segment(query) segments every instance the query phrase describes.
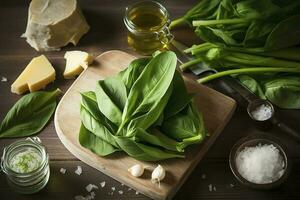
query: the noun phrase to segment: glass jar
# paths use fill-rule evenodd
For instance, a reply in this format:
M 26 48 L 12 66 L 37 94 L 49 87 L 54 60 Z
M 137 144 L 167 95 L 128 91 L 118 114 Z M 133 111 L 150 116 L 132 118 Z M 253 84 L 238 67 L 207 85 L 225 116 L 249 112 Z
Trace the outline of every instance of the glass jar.
M 160 3 L 153 1 L 141 1 L 143 2 L 138 2 L 126 8 L 126 10 L 124 18 L 124 22 L 128 30 L 127 39 L 128 45 L 138 52 L 144 55 L 149 55 L 158 50 L 165 48 L 169 42 L 173 39 L 173 35 L 170 33 L 169 26 L 170 22 L 169 15 L 166 9 Z
M 41 141 L 37 136 L 32 138 L 23 139 L 15 142 L 4 148 L 3 153 L 1 160 L 1 168 L 3 172 L 7 175 L 7 180 L 9 185 L 16 191 L 23 194 L 30 194 L 35 193 L 39 191 L 44 188 L 47 183 L 49 179 L 50 172 L 49 165 L 49 157 Z M 31 157 L 32 160 L 28 162 Z M 20 162 L 18 164 L 18 158 Z M 34 163 L 33 161 L 39 161 Z M 34 166 L 30 166 L 34 164 Z

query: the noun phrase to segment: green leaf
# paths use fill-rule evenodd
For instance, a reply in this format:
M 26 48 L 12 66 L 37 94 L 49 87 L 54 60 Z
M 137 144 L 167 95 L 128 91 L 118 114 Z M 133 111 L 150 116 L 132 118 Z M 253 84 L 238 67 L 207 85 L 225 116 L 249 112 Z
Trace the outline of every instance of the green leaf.
M 81 124 L 79 134 L 79 142 L 81 145 L 82 146 L 90 150 L 98 155 L 102 156 L 106 156 L 120 150 L 109 143 L 98 137 L 85 128 L 83 124 Z
M 106 121 L 104 116 L 98 116 L 102 118 L 103 119 L 99 120 L 95 119 L 89 111 L 83 106 L 81 106 L 80 110 L 80 114 L 81 120 L 86 129 L 87 129 L 91 132 L 98 137 L 102 138 L 101 139 L 117 148 L 119 148 L 118 144 L 115 142 L 114 137 L 114 133 L 112 133 L 109 126 Z
M 172 158 L 182 158 L 185 157 L 181 154 L 169 151 L 162 150 L 156 147 L 154 147 L 137 142 L 132 138 L 131 138 L 124 136 L 116 136 L 115 138 L 118 144 L 122 149 L 124 151 L 130 156 L 138 160 L 149 161 L 155 161 L 167 159 Z
M 153 129 L 151 129 L 147 131 L 140 128 L 137 128 L 134 132 L 134 136 L 136 140 L 147 144 L 147 143 L 151 145 L 159 146 L 165 149 L 172 151 L 184 152 L 184 150 L 181 145 L 181 143 L 180 143 L 175 140 L 168 137 L 157 130 Z
M 19 137 L 29 136 L 37 133 L 42 130 L 49 120 L 54 112 L 56 107 L 56 97 L 60 94 L 60 90 L 58 89 L 51 92 L 40 91 L 31 93 L 24 96 L 19 100 L 16 103 L 10 110 L 5 117 L 1 124 L 0 129 L 0 138 Z
M 128 67 L 117 75 L 118 78 L 121 78 L 127 89 L 127 93 L 129 93 L 134 83 L 138 78 L 142 72 L 145 68 L 145 66 L 149 63 L 150 59 L 151 58 L 138 58 L 140 59 L 136 59 L 131 62 Z
M 167 119 L 175 115 L 179 112 L 186 107 L 186 105 L 190 102 L 193 97 L 193 95 L 188 93 L 183 79 L 180 73 L 176 69 L 173 79 L 173 90 L 168 102 L 165 108 L 164 113 L 164 119 Z
M 238 77 L 239 81 L 245 86 L 252 92 L 258 96 L 262 99 L 266 99 L 266 95 L 265 97 L 263 90 L 260 85 L 255 79 L 250 76 L 246 75 L 241 75 L 239 76 Z
M 300 30 L 300 14 L 292 16 L 288 18 L 283 20 L 279 23 L 276 26 L 269 35 L 267 39 L 265 44 L 265 48 L 268 50 L 274 50 L 287 47 L 298 45 L 300 42 L 300 36 L 299 38 Z
M 122 123 L 119 129 L 122 129 L 130 120 L 148 112 L 155 109 L 151 108 L 154 106 L 162 106 L 157 103 L 167 92 L 170 86 L 175 72 L 177 60 L 176 56 L 173 52 L 167 51 L 161 53 L 153 58 L 147 65 L 141 74 L 133 85 L 131 89 L 123 112 L 122 119 Z M 160 113 L 156 113 L 156 118 L 151 117 L 147 123 L 144 128 L 146 129 L 159 118 Z
M 264 83 L 265 95 L 269 101 L 281 108 L 286 109 L 300 109 L 300 77 L 292 76 L 284 76 L 286 77 L 281 77 L 269 80 L 265 82 Z
M 120 79 L 113 77 L 104 80 L 100 80 L 96 86 L 95 94 L 96 94 L 98 105 L 99 110 L 111 121 L 117 125 L 120 125 L 122 120 L 122 112 L 126 102 L 127 97 L 126 88 L 124 84 Z
M 174 139 L 178 141 L 183 141 L 186 139 L 188 142 L 188 138 L 195 138 L 194 143 L 197 143 L 201 141 L 205 136 L 204 122 L 202 116 L 197 109 L 196 106 L 192 100 L 191 104 L 190 102 L 185 109 L 176 115 L 172 117 L 167 120 L 162 124 L 161 129 L 163 133 Z M 199 136 L 197 137 L 194 136 Z

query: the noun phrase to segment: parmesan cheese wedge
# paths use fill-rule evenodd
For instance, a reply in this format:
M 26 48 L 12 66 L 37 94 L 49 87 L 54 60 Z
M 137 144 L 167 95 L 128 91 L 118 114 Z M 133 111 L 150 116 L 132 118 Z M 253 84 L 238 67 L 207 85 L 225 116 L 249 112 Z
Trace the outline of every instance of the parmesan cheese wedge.
M 26 38 L 26 41 L 34 48 L 38 51 L 47 51 L 60 50 L 61 47 L 65 46 L 69 43 L 76 45 L 81 37 L 89 31 L 89 26 L 86 21 L 78 5 L 76 0 L 32 0 L 29 7 L 28 16 L 28 20 L 26 30 L 22 37 Z
M 65 70 L 63 74 L 66 79 L 74 78 L 75 76 L 80 74 L 83 70 L 87 68 L 89 64 L 93 61 L 93 57 L 87 53 L 82 51 L 67 51 L 64 56 L 64 57 L 66 60 L 66 65 Z
M 17 94 L 21 94 L 29 90 L 31 92 L 39 90 L 43 88 L 49 83 L 55 80 L 55 75 L 56 75 L 55 71 L 53 67 L 46 57 L 42 54 L 41 56 L 33 58 L 16 80 L 14 82 L 11 86 L 11 90 L 12 92 Z

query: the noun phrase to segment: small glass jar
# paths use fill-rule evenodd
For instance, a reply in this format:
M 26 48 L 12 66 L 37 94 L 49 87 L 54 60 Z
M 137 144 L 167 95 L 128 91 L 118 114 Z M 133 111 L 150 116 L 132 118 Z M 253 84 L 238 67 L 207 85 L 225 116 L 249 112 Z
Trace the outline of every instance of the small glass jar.
M 166 9 L 160 3 L 153 1 L 141 1 L 143 2 L 138 2 L 126 8 L 126 10 L 124 18 L 124 22 L 128 30 L 127 39 L 128 45 L 138 52 L 144 55 L 149 55 L 158 50 L 165 48 L 170 42 L 173 38 L 173 36 L 170 32 L 169 28 L 170 22 L 169 15 Z
M 1 160 L 1 168 L 3 172 L 7 175 L 7 180 L 9 185 L 16 191 L 23 194 L 30 194 L 35 193 L 39 191 L 44 188 L 47 183 L 49 179 L 50 172 L 49 163 L 49 157 L 46 151 L 44 146 L 42 145 L 41 141 L 37 136 L 32 138 L 22 139 L 15 142 L 4 148 L 3 153 Z M 31 164 L 33 163 L 27 162 L 28 157 L 39 161 L 37 162 L 32 170 L 28 169 L 28 163 Z M 16 166 L 26 166 L 27 171 L 20 171 L 16 170 Z M 24 165 L 17 165 L 21 163 L 16 163 L 16 159 L 20 159 L 20 161 L 24 162 Z

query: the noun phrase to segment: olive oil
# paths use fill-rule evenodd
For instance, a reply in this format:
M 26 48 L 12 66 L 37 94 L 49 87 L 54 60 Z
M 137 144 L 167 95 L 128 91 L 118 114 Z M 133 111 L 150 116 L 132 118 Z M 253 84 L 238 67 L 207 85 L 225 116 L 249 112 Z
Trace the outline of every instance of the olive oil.
M 172 36 L 171 35 L 168 28 L 169 22 L 168 14 L 163 6 L 156 2 L 150 1 L 146 1 L 135 4 L 131 7 L 127 9 L 124 20 L 125 24 L 128 29 L 127 39 L 128 43 L 132 48 L 140 53 L 147 55 L 151 54 L 157 50 L 164 48 L 169 41 Z

